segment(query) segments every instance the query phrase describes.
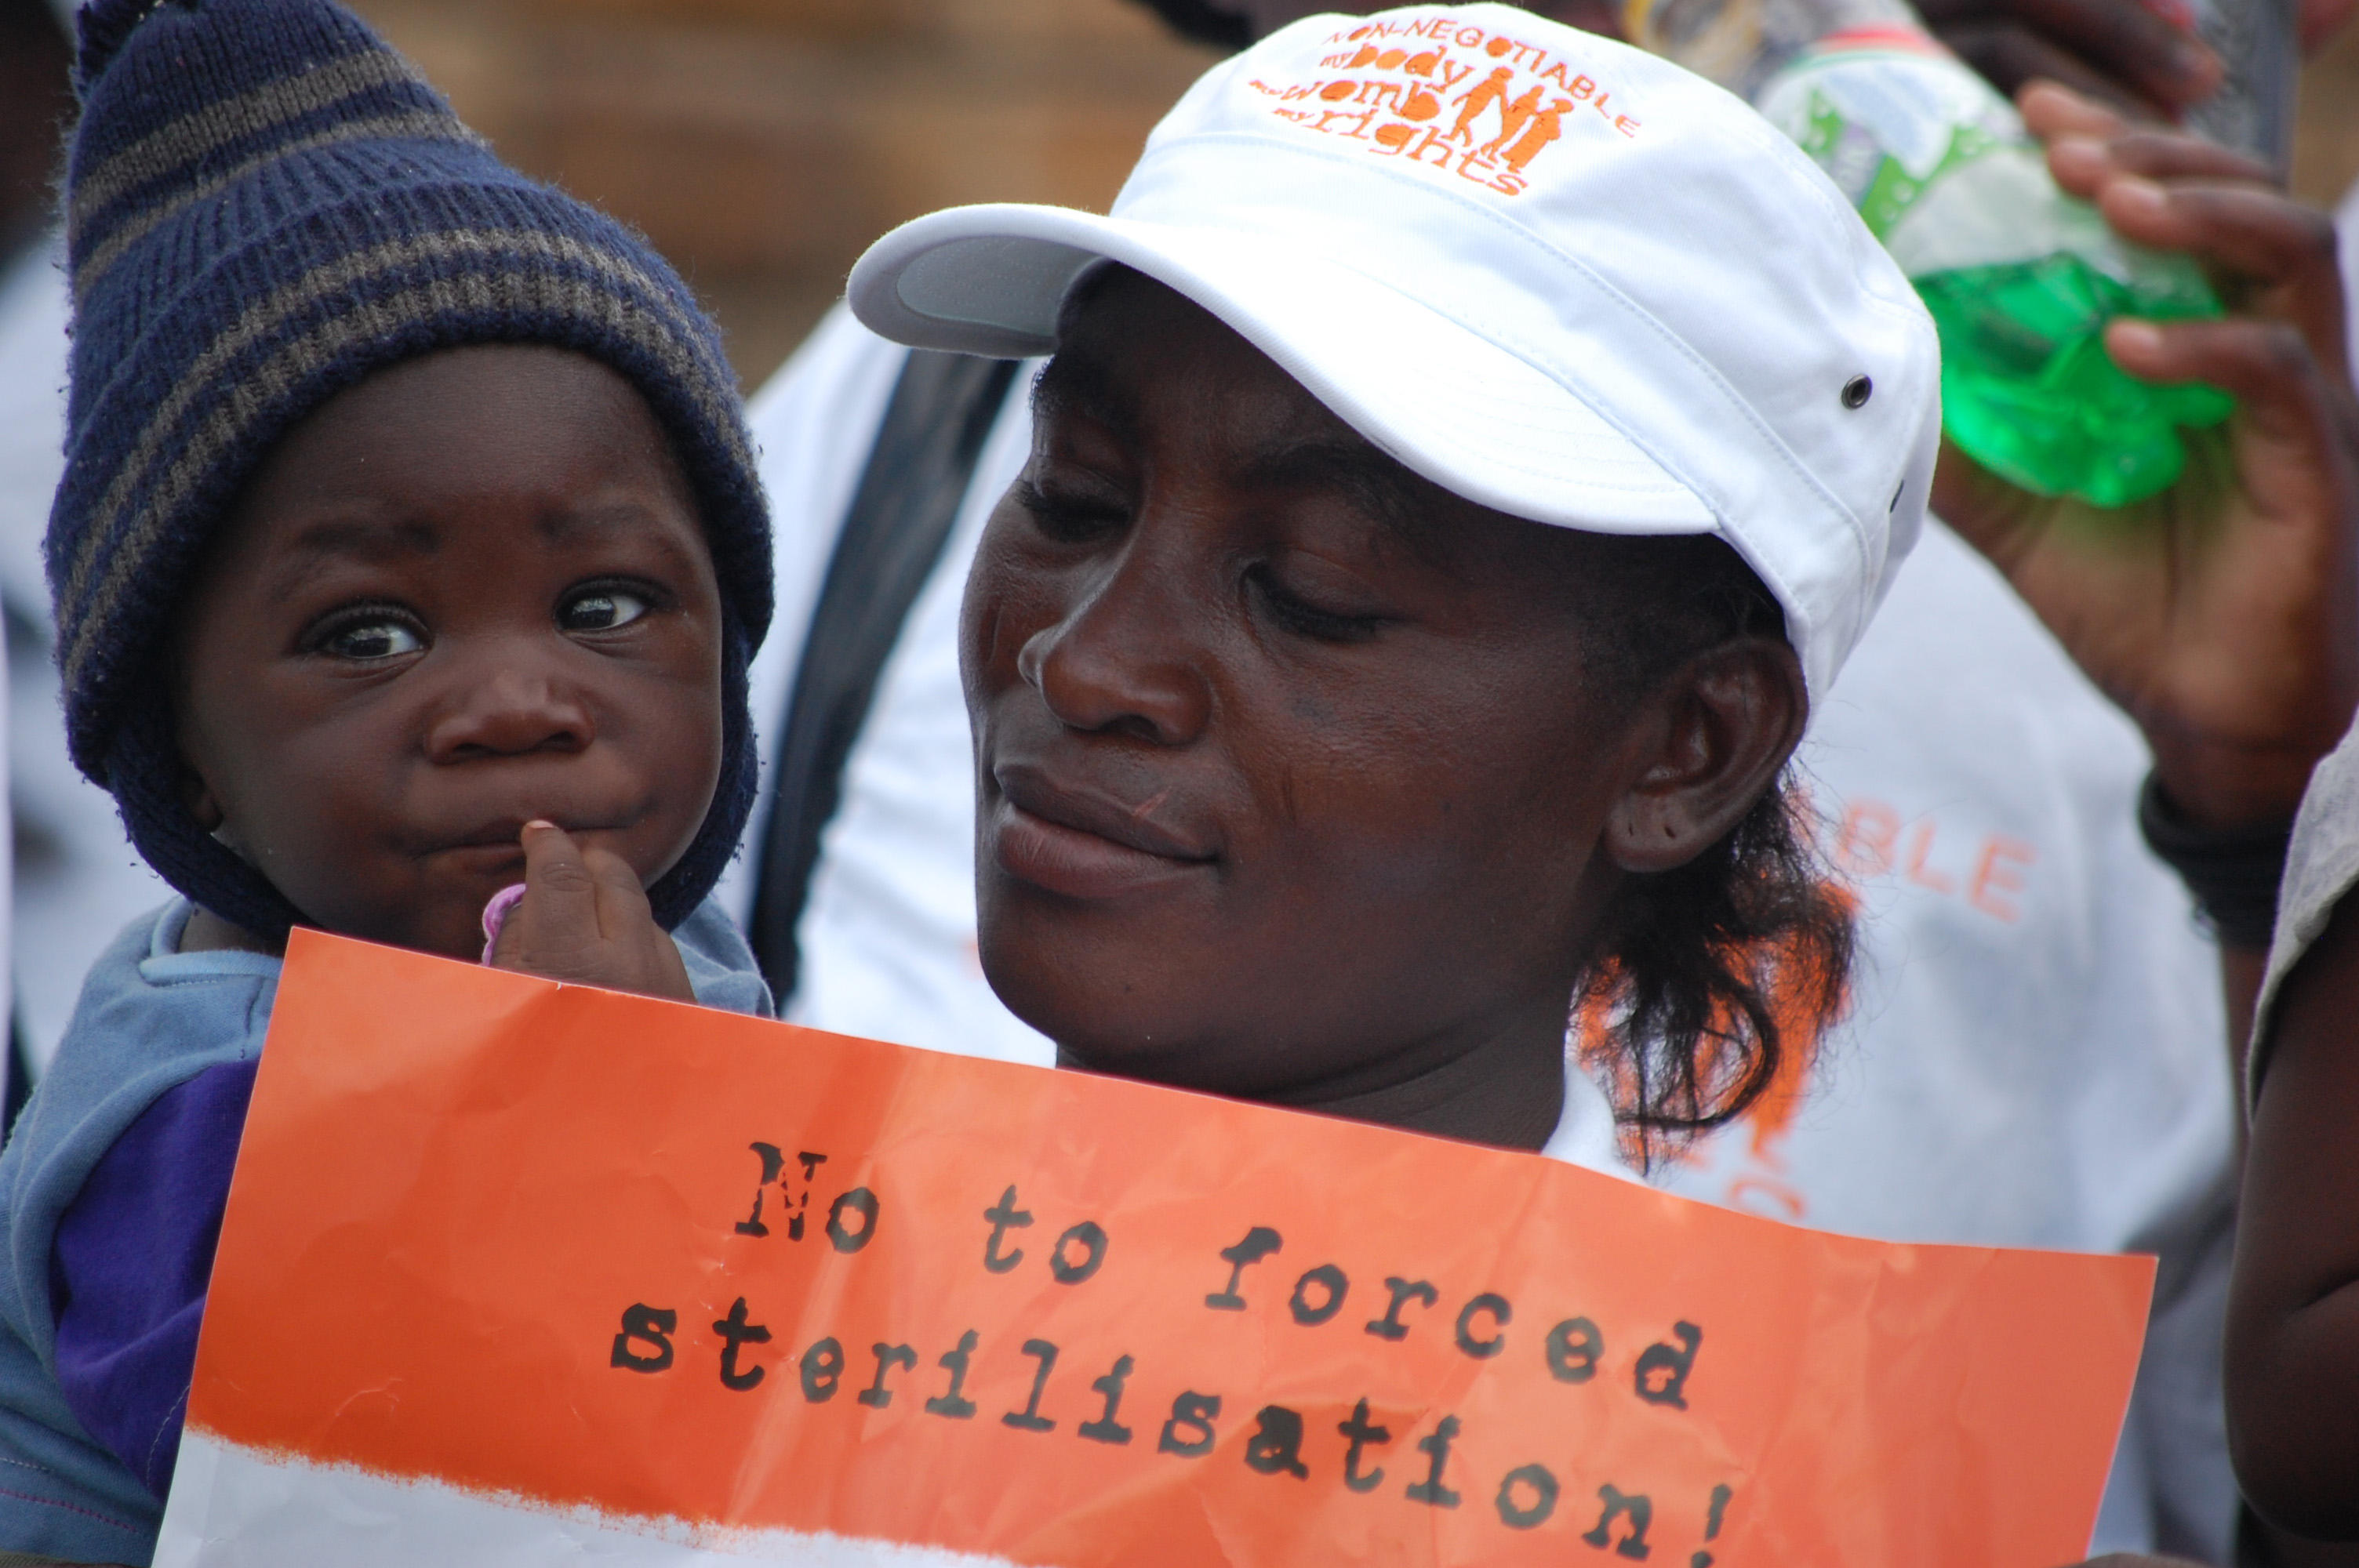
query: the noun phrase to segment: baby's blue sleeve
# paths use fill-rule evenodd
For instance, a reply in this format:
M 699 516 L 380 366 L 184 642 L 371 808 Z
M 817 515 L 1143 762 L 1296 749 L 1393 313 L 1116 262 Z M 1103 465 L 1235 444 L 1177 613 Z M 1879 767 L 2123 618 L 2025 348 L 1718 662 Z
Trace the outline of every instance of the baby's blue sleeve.
M 0 1152 L 0 1557 L 13 1552 L 74 1562 L 144 1564 L 151 1558 L 193 1352 L 194 1331 L 246 1100 L 275 990 L 277 962 L 251 954 L 177 955 L 169 950 L 187 906 L 179 903 L 129 925 L 93 967 L 60 1047 Z
M 209 1068 L 157 1098 L 106 1152 L 57 1226 L 51 1253 L 51 1294 L 56 1312 L 55 1375 L 64 1400 L 81 1424 L 160 1499 L 169 1487 L 185 1414 L 207 1285 L 257 1063 L 239 1061 Z

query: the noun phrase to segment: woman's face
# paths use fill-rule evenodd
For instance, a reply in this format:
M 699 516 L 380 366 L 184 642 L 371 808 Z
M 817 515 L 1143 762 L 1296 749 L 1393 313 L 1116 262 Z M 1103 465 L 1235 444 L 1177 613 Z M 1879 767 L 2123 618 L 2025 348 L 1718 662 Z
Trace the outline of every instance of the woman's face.
M 1034 459 L 989 523 L 964 600 L 962 662 L 979 770 L 978 876 L 983 966 L 1001 997 L 1081 1066 L 1256 1098 L 1317 1104 L 1409 1080 L 1509 1034 L 1560 1053 L 1565 1014 L 1599 912 L 1623 873 L 1599 844 L 1666 744 L 1662 704 L 1603 693 L 1584 678 L 1582 603 L 1594 537 L 1493 514 L 1438 490 L 1382 456 L 1245 341 L 1176 293 L 1132 273 L 1096 290 L 1039 385 Z

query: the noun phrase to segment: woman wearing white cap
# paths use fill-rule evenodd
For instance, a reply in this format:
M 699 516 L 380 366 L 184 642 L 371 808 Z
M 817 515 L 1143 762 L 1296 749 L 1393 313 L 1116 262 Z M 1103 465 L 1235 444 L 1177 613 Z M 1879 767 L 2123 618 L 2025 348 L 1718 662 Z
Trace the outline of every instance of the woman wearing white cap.
M 2150 750 L 1958 535 L 1934 525 L 1840 687 L 1812 689 L 1813 737 L 1800 762 L 1864 905 L 1853 1014 L 1810 1073 L 1806 1017 L 1783 1013 L 1791 1071 L 1747 1118 L 1699 1142 L 1658 1176 L 1674 1189 L 1847 1231 L 1897 1238 L 2162 1251 L 2165 1288 L 2098 1538 L 2224 1563 L 2236 1504 L 2221 1432 L 2216 1348 L 2228 1200 L 2207 1197 L 2231 1163 L 2228 1095 L 2219 1053 L 2218 948 L 2193 924 L 2175 877 L 2147 854 L 2126 809 Z M 965 719 L 953 653 L 957 596 L 985 514 L 1033 443 L 1019 388 L 967 485 L 962 474 L 942 503 L 949 536 L 843 774 L 843 796 L 802 922 L 799 876 L 780 929 L 807 946 L 800 1017 L 825 1026 L 952 1049 L 1016 1055 L 1047 1046 L 970 980 L 976 938 L 971 799 L 939 762 Z M 2169 182 L 2161 210 L 2108 200 L 2140 235 L 2269 282 L 2246 308 L 2304 323 L 2310 351 L 2260 319 L 2231 323 L 2228 337 L 2278 362 L 2246 398 L 2310 432 L 2245 444 L 2235 499 L 2267 490 L 2278 510 L 2257 535 L 2246 513 L 2222 537 L 2290 545 L 2329 560 L 2351 537 L 2319 367 L 2341 379 L 2334 273 L 2283 200 L 2247 185 L 2223 210 L 2220 162 L 2163 162 L 2164 143 L 2110 124 L 2083 120 L 2042 129 L 2083 139 L 2066 150 L 2075 190 L 2137 197 L 2140 175 Z M 855 324 L 839 322 L 785 373 L 756 412 L 788 541 L 810 535 L 808 577 L 781 578 L 782 603 L 810 602 L 872 439 L 863 500 L 883 471 L 897 373 L 954 357 L 887 351 Z M 2187 678 L 2238 670 L 2237 623 L 2154 613 L 2153 582 L 2103 579 L 2116 544 L 2179 555 L 2178 588 L 2205 593 L 2222 559 L 2186 543 L 2203 528 L 2064 530 L 2050 542 L 2083 550 L 2027 549 L 2028 517 L 1973 505 L 1960 518 L 1984 533 L 2084 656 L 2147 652 L 2118 631 L 2128 621 L 2170 633 L 2174 681 L 2123 683 L 2124 660 L 2091 665 L 2148 721 L 2175 724 Z M 2316 662 L 2271 654 L 2266 677 L 2218 684 L 2213 711 L 2299 731 L 2302 709 L 2350 708 Z M 2285 631 L 2285 647 L 2359 648 L 2303 597 L 2322 576 L 2288 552 L 2276 572 L 2245 577 L 2244 625 Z M 1368 105 L 1288 102 L 1347 135 Z M 780 809 L 761 866 L 810 871 L 776 852 L 803 816 Z M 1601 213 L 1599 236 L 1647 225 L 1652 208 Z M 2201 798 L 2205 775 L 2180 768 L 2168 783 Z M 2141 368 L 2195 374 L 2176 332 L 2174 360 Z M 2314 501 L 2286 506 L 2288 477 L 2312 489 Z M 1496 69 L 1486 52 L 1452 100 Z M 813 688 L 796 685 L 794 735 Z M 787 710 L 784 676 L 763 710 Z M 773 639 L 788 671 L 797 643 Z M 1465 106 L 1444 103 L 1445 135 Z M 1474 151 L 1504 126 L 1489 116 Z
M 1076 1065 L 1612 1164 L 1614 1115 L 1562 1049 L 1568 1006 L 1591 988 L 1616 1016 L 1621 1111 L 1641 1130 L 1678 1130 L 1723 1118 L 1767 1083 L 1783 1016 L 1808 1023 L 1841 993 L 1848 919 L 1815 875 L 1779 782 L 1814 695 L 1831 681 L 1919 527 L 1939 432 L 1935 338 L 1914 293 L 1820 173 L 1738 101 L 1652 58 L 1501 6 L 1304 21 L 1208 74 L 1162 124 L 1110 216 L 996 206 L 937 213 L 880 241 L 853 275 L 852 304 L 869 326 L 908 343 L 1009 357 L 1057 351 L 1038 386 L 1034 460 L 990 524 L 968 589 L 963 662 L 977 743 L 982 959 L 996 990 Z M 1451 103 L 1483 86 L 1524 110 L 1515 137 L 1478 137 Z
M 1838 988 L 1844 944 L 1785 827 L 1779 770 L 1919 528 L 1938 434 L 1933 339 L 1911 293 L 1816 172 L 1734 100 L 1635 51 L 1499 6 L 1306 19 L 1206 75 L 1158 130 L 1110 217 L 1015 206 L 936 213 L 882 240 L 853 273 L 851 302 L 869 327 L 911 344 L 1005 356 L 1060 352 L 1041 384 L 1033 460 L 986 531 L 966 600 L 963 667 L 976 737 L 981 950 L 995 989 L 1074 1063 L 1603 1162 L 1609 1112 L 1562 1054 L 1564 1004 L 1585 989 L 1608 1004 L 1625 1120 L 1672 1130 L 1727 1114 L 1764 1083 L 1779 1022 L 1806 1026 Z M 2114 329 L 2111 349 L 2139 374 L 2209 378 L 2243 399 L 2224 518 L 2166 517 L 2125 548 L 1958 478 L 1955 501 L 2085 666 L 2138 718 L 2158 749 L 2158 793 L 2204 835 L 2266 816 L 2341 729 L 2353 699 L 2354 501 L 2339 290 L 2319 230 L 2233 158 L 2058 99 L 2032 105 L 2063 179 L 2125 232 L 2274 285 L 2247 319 Z M 1462 133 L 1463 100 L 1488 85 L 1518 135 Z

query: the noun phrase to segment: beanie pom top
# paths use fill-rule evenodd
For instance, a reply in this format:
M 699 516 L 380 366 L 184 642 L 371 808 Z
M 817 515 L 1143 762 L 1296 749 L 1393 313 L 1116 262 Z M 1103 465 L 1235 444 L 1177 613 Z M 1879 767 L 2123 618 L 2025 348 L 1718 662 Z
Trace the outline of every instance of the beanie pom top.
M 76 93 L 86 96 L 91 84 L 100 76 L 135 28 L 165 0 L 91 0 L 78 14 L 79 38 L 75 69 Z

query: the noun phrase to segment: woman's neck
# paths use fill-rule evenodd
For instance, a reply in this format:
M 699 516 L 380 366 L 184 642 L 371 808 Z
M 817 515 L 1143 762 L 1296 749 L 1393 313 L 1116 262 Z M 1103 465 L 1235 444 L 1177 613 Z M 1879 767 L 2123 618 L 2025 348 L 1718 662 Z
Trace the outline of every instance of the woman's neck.
M 1473 1038 L 1427 1039 L 1343 1076 L 1231 1097 L 1502 1148 L 1538 1151 L 1547 1144 L 1563 1113 L 1566 1012 L 1561 1006 L 1535 1006 L 1519 1017 L 1489 1020 Z M 1103 1071 L 1060 1050 L 1060 1066 Z M 1223 1092 L 1212 1085 L 1191 1085 L 1209 1093 Z
M 1375 1086 L 1323 1090 L 1315 1086 L 1283 1099 L 1291 1108 L 1497 1147 L 1538 1151 L 1546 1145 L 1561 1118 L 1564 1098 L 1564 1032 L 1561 1023 L 1548 1033 L 1521 1030 L 1501 1033 L 1470 1052 L 1451 1055 L 1398 1080 Z

